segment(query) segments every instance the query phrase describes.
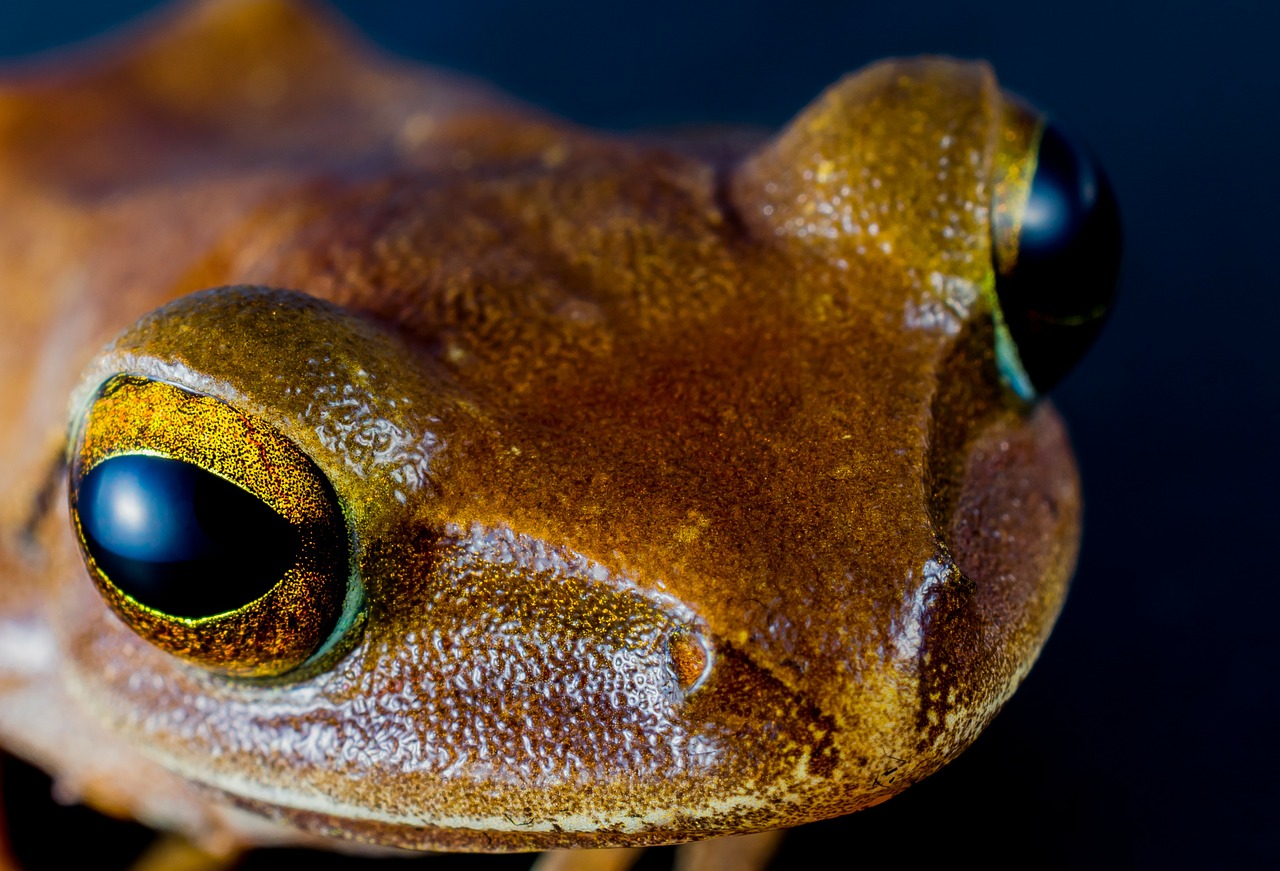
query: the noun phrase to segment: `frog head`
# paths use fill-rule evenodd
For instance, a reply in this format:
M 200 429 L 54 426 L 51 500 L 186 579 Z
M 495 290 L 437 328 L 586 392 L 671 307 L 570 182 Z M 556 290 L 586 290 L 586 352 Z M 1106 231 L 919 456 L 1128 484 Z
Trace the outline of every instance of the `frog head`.
M 157 295 L 158 305 L 92 360 L 74 393 L 68 452 L 70 513 L 48 606 L 77 702 L 143 756 L 227 802 L 320 833 L 425 849 L 509 849 L 661 843 L 798 824 L 878 803 L 941 766 L 974 740 L 1030 668 L 1062 605 L 1079 538 L 1079 482 L 1062 423 L 1040 395 L 1095 333 L 1114 273 L 1114 204 L 1082 150 L 998 84 L 985 64 L 929 59 L 880 63 L 837 83 L 774 138 L 732 159 L 705 160 L 691 149 L 589 133 L 518 107 L 422 111 L 418 134 L 289 178 L 234 218 Z M 1042 206 L 1056 189 L 1072 216 L 1054 237 Z M 430 108 L 431 74 L 415 73 Z

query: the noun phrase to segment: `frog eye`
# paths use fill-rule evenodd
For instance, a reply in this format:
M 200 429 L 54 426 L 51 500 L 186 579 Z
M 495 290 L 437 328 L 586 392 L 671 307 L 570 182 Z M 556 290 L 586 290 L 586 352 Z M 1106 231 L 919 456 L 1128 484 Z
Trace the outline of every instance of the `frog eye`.
M 1110 308 L 1119 270 L 1121 254 L 1121 225 L 1115 197 L 1107 176 L 1085 148 L 1054 123 L 1037 122 L 1039 146 L 1030 150 L 1021 165 L 1021 184 L 1008 181 L 1020 177 L 1016 167 L 997 184 L 993 226 L 996 268 L 996 290 L 1003 318 L 1022 372 L 1036 391 L 1043 392 L 1059 381 L 1081 357 L 1095 339 Z
M 279 432 L 217 399 L 143 377 L 121 375 L 106 382 L 88 409 L 72 459 L 71 512 L 89 574 L 112 610 L 139 635 L 173 654 L 208 669 L 241 677 L 285 674 L 330 649 L 352 624 L 359 598 L 350 591 L 347 532 L 341 508 L 329 482 L 311 460 Z

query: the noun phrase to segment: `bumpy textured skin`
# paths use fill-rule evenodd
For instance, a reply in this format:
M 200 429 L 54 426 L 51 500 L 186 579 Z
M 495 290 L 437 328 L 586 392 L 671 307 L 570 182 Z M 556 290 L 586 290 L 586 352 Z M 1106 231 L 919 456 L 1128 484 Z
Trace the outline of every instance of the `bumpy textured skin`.
M 1048 405 L 1024 406 L 1000 381 L 993 358 L 989 205 L 1001 134 L 1002 95 L 986 66 L 938 59 L 882 63 L 836 84 L 775 138 L 740 159 L 708 162 L 697 153 L 584 131 L 441 75 L 377 56 L 324 19 L 291 2 L 246 1 L 195 6 L 123 46 L 13 74 L 0 87 L 0 499 L 0 741 L 46 766 L 97 803 L 167 827 L 252 841 L 289 837 L 229 808 L 249 809 L 314 833 L 417 848 L 507 850 L 662 843 L 785 826 L 856 810 L 889 797 L 944 764 L 977 736 L 1031 665 L 1062 603 L 1079 536 L 1079 486 L 1063 427 Z M 134 635 L 109 613 L 81 567 L 58 476 L 68 394 L 78 416 L 104 379 L 126 371 L 213 395 L 281 431 L 317 463 L 343 502 L 368 603 L 362 632 L 338 663 L 298 681 L 262 685 L 203 674 Z M 706 653 L 705 674 L 691 675 L 689 649 Z

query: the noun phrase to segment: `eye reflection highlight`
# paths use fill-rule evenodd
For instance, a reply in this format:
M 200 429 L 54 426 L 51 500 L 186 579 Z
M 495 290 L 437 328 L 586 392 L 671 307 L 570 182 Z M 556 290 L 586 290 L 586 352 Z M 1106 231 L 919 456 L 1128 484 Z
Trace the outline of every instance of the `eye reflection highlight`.
M 81 491 L 82 521 L 86 534 L 121 557 L 150 562 L 173 562 L 191 558 L 195 554 L 207 552 L 210 542 L 190 509 L 194 506 L 194 489 L 190 474 L 182 474 L 178 462 L 146 456 L 122 456 L 105 463 L 87 477 Z

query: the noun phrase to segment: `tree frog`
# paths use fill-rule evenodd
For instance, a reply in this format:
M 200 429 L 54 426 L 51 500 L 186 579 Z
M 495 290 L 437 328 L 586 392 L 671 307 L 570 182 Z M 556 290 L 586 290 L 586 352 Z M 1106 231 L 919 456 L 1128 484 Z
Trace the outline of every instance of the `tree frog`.
M 52 772 L 65 793 L 221 850 L 253 844 L 362 842 L 412 850 L 505 851 L 641 847 L 771 831 L 871 806 L 935 771 L 975 739 L 1030 668 L 1063 603 L 1081 529 L 1079 484 L 1064 426 L 1042 394 L 1083 352 L 1105 315 L 1119 259 L 1118 217 L 1106 178 L 1068 134 L 999 86 L 986 64 L 934 58 L 880 62 L 836 83 L 773 138 L 748 144 L 589 132 L 480 86 L 378 54 L 322 11 L 287 0 L 237 0 L 186 5 L 120 42 L 10 72 L 0 83 L 0 408 L 0 743 Z M 605 855 L 585 850 L 553 860 L 574 868 Z

